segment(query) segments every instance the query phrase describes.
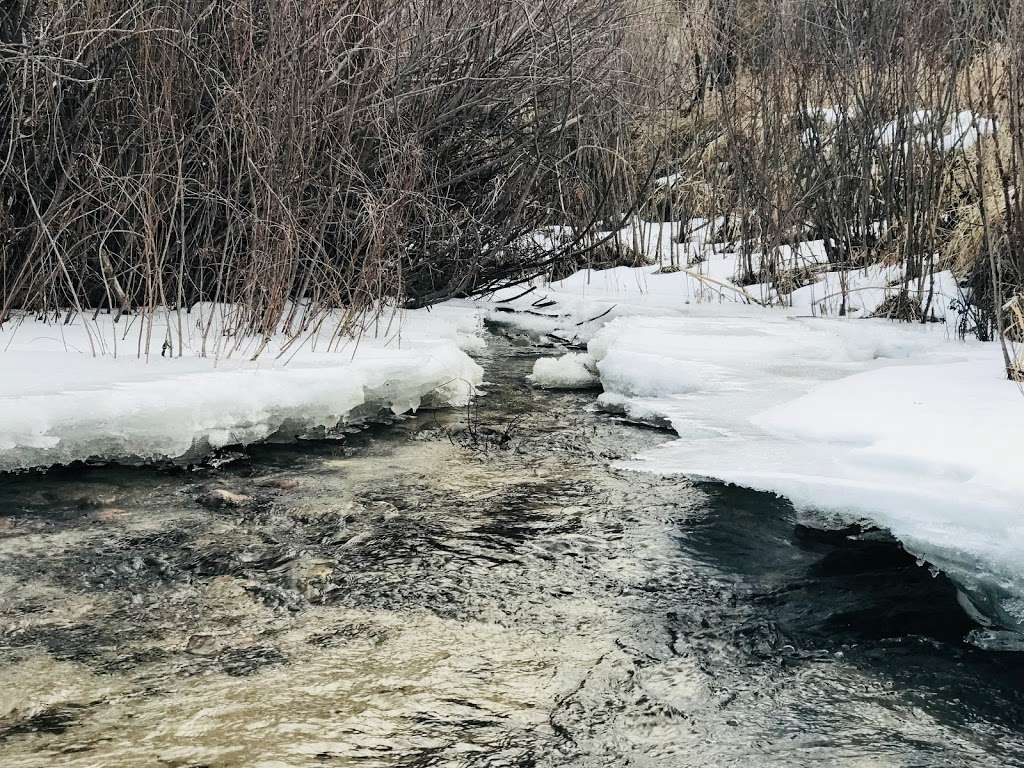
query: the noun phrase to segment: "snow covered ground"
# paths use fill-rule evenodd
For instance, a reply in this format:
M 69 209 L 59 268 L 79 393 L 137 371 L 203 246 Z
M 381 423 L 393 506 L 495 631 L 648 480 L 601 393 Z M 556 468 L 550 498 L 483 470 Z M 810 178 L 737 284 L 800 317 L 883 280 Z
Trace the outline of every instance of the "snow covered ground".
M 846 274 L 818 270 L 813 282 L 789 294 L 784 307 L 760 307 L 769 286 L 731 286 L 737 256 L 704 248 L 703 258 L 688 270 L 663 274 L 654 266 L 579 273 L 555 284 L 498 292 L 488 306 L 492 321 L 580 349 L 559 360 L 538 361 L 532 379 L 549 387 L 584 386 L 586 372 L 598 377 L 604 390 L 600 404 L 634 419 L 670 426 L 681 438 L 626 464 L 634 469 L 722 481 L 783 495 L 822 524 L 865 520 L 890 530 L 911 552 L 950 575 L 970 600 L 969 609 L 1005 626 L 1024 629 L 1024 391 L 1005 379 L 999 346 L 955 338 L 957 284 L 947 272 L 913 285 L 909 294 L 940 321 L 921 325 L 866 318 L 902 287 L 898 267 L 877 267 Z M 818 244 L 806 243 L 790 256 L 815 263 L 822 254 Z M 837 317 L 841 282 L 846 286 L 846 317 Z
M 637 419 L 666 421 L 681 438 L 630 463 L 635 468 L 718 480 L 786 496 L 798 509 L 838 516 L 842 521 L 866 519 L 891 531 L 910 551 L 954 577 L 983 612 L 1006 625 L 1024 627 L 1024 471 L 1024 392 L 1002 376 L 1002 357 L 994 344 L 951 342 L 939 328 L 891 325 L 878 321 L 850 321 L 798 318 L 782 312 L 761 317 L 720 310 L 714 314 L 697 313 L 671 318 L 626 318 L 615 321 L 592 338 L 588 348 L 604 386 L 603 405 Z
M 262 339 L 225 337 L 220 331 L 223 307 L 199 306 L 188 314 L 160 313 L 149 328 L 143 318 L 125 316 L 115 324 L 107 314 L 84 323 L 79 315 L 70 324 L 41 322 L 27 317 L 15 318 L 0 330 L 0 472 L 95 458 L 123 461 L 194 458 L 222 446 L 313 434 L 390 409 L 397 415 L 425 405 L 464 405 L 482 379 L 482 370 L 465 352 L 482 346 L 476 312 L 462 308 L 438 308 L 382 318 L 355 341 L 339 342 L 329 321 L 289 346 L 284 335 L 271 339 L 254 361 Z M 213 319 L 204 343 L 201 330 Z
M 857 270 L 839 271 L 829 268 L 824 245 L 820 240 L 780 246 L 772 258 L 781 274 L 802 272 L 803 279 L 796 289 L 781 295 L 775 286 L 765 283 L 738 285 L 736 281 L 741 271 L 741 256 L 728 244 L 711 243 L 711 235 L 720 223 L 697 219 L 685 224 L 638 221 L 615 234 L 624 247 L 637 248 L 654 263 L 649 266 L 580 271 L 561 281 L 536 285 L 528 293 L 520 286 L 499 290 L 484 301 L 490 321 L 576 345 L 586 344 L 596 331 L 616 317 L 641 315 L 654 316 L 672 315 L 693 304 L 715 304 L 782 305 L 800 316 L 868 318 L 904 290 L 930 318 L 954 324 L 961 318 L 950 307 L 963 300 L 952 273 L 941 271 L 905 282 L 902 266 L 873 264 Z M 756 253 L 751 256 L 751 268 L 759 270 L 763 256 Z
M 730 482 L 786 496 L 816 519 L 867 520 L 891 530 L 909 550 L 949 574 L 969 597 L 968 609 L 1024 632 L 1024 395 L 1004 378 L 998 346 L 956 339 L 958 288 L 949 272 L 905 282 L 899 267 L 877 265 L 851 272 L 831 271 L 820 241 L 784 247 L 774 257 L 782 270 L 803 271 L 799 286 L 781 296 L 772 284 L 737 285 L 741 258 L 727 246 L 709 242 L 717 223 L 696 221 L 686 225 L 637 222 L 617 237 L 674 269 L 651 266 L 580 272 L 558 283 L 506 288 L 475 304 L 463 301 L 382 318 L 353 341 L 340 342 L 330 322 L 296 340 L 229 337 L 222 332 L 224 307 L 199 306 L 189 315 L 160 313 L 149 327 L 138 317 L 47 323 L 19 316 L 0 330 L 0 472 L 95 458 L 123 461 L 194 458 L 226 445 L 316 435 L 389 409 L 398 414 L 422 407 L 466 404 L 483 374 L 466 352 L 481 348 L 480 316 L 519 332 L 545 337 L 567 348 L 567 354 L 537 361 L 530 380 L 542 387 L 603 387 L 600 403 L 608 410 L 671 427 L 681 438 L 628 463 L 633 468 Z M 936 321 L 921 326 L 868 318 L 903 290 Z

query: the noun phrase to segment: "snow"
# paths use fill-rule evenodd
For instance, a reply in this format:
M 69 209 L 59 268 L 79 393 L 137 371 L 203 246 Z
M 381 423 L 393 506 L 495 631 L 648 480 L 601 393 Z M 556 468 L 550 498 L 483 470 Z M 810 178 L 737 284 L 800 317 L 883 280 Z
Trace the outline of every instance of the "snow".
M 668 263 L 660 244 L 687 231 L 679 271 L 652 266 L 579 272 L 562 281 L 499 291 L 485 305 L 490 321 L 586 352 L 589 361 L 575 351 L 536 363 L 534 380 L 555 382 L 568 371 L 596 370 L 603 390 L 598 404 L 630 419 L 670 427 L 680 438 L 623 464 L 634 469 L 731 483 L 784 496 L 807 518 L 825 526 L 836 521 L 863 521 L 888 529 L 913 554 L 951 576 L 971 612 L 1004 627 L 1024 631 L 1024 433 L 1024 392 L 1005 378 L 999 345 L 957 340 L 959 288 L 948 271 L 908 280 L 899 266 L 875 265 L 845 273 L 830 269 L 821 242 L 806 243 L 774 253 L 784 269 L 810 268 L 810 282 L 780 297 L 772 284 L 736 286 L 741 260 L 729 244 L 711 244 L 708 223 L 659 225 L 640 221 L 622 239 L 641 242 L 655 260 Z M 870 318 L 885 301 L 904 290 L 937 322 L 910 324 Z M 755 270 L 762 256 L 752 254 Z
M 618 234 L 624 243 L 639 242 L 656 263 L 646 266 L 580 271 L 561 281 L 549 283 L 538 282 L 528 294 L 521 285 L 496 291 L 483 305 L 490 321 L 536 336 L 547 336 L 574 346 L 585 345 L 599 329 L 615 318 L 629 316 L 674 316 L 688 306 L 700 304 L 784 304 L 796 314 L 832 317 L 842 315 L 869 317 L 886 301 L 906 289 L 931 318 L 955 325 L 961 317 L 950 308 L 962 297 L 954 276 L 947 271 L 905 281 L 903 266 L 871 265 L 860 270 L 830 271 L 823 241 L 807 241 L 795 246 L 781 245 L 771 257 L 782 272 L 811 268 L 811 282 L 781 296 L 771 284 L 736 285 L 743 260 L 730 244 L 711 244 L 709 231 L 718 225 L 697 219 L 689 224 L 637 222 Z M 666 244 L 684 232 L 688 234 L 677 253 L 679 268 L 673 272 Z M 759 271 L 764 254 L 752 253 L 749 265 Z
M 976 145 L 980 137 L 993 134 L 996 128 L 994 120 L 977 116 L 970 110 L 959 112 L 953 120 L 949 131 L 942 137 L 941 146 L 947 152 L 959 146 L 965 149 L 969 149 Z
M 653 182 L 654 188 L 672 187 L 682 178 L 682 174 L 670 174 L 666 176 L 657 178 Z
M 637 419 L 656 416 L 668 422 L 682 438 L 636 459 L 630 466 L 649 471 L 718 480 L 785 496 L 798 508 L 868 520 L 889 530 L 912 552 L 950 575 L 985 614 L 1015 628 L 1024 628 L 1020 599 L 1024 592 L 1024 475 L 1019 469 L 1024 459 L 1024 392 L 1002 376 L 1002 356 L 994 344 L 950 342 L 940 328 L 892 325 L 879 321 L 849 321 L 799 318 L 780 312 L 758 317 L 717 308 L 715 315 L 618 319 L 596 334 L 589 346 L 606 390 L 602 402 Z
M 558 358 L 541 358 L 536 361 L 529 379 L 534 383 L 544 388 L 563 389 L 584 389 L 596 386 L 600 382 L 590 359 L 588 355 L 580 353 L 570 353 Z
M 931 110 L 915 110 L 878 127 L 874 131 L 875 138 L 883 146 L 894 145 L 902 132 L 915 135 L 919 141 L 929 144 L 935 144 L 947 153 L 958 148 L 971 149 L 982 136 L 992 135 L 997 127 L 993 119 L 978 115 L 970 110 L 960 111 L 945 120 L 943 125 L 936 125 L 942 116 Z M 822 107 L 808 110 L 808 116 L 819 118 L 825 129 L 826 137 L 839 123 L 856 117 L 856 111 L 834 107 Z M 807 146 L 814 146 L 820 137 L 817 131 L 806 128 L 801 134 L 802 143 Z
M 966 149 L 972 148 L 982 136 L 991 135 L 996 129 L 995 120 L 977 115 L 972 111 L 966 110 L 957 113 L 942 126 L 933 126 L 937 121 L 935 113 L 929 110 L 918 110 L 903 118 L 908 131 L 917 134 L 919 140 L 930 144 L 935 143 L 936 135 L 938 135 L 938 146 L 944 151 L 948 152 L 959 147 Z M 897 118 L 876 131 L 876 135 L 881 144 L 888 145 L 894 144 L 898 136 L 901 121 Z M 941 130 L 941 134 L 936 134 L 936 128 Z
M 838 107 L 826 107 L 817 110 L 817 114 L 821 117 L 826 124 L 836 124 L 842 119 L 846 118 L 850 113 Z
M 45 323 L 30 317 L 16 317 L 0 330 L 0 472 L 92 459 L 134 461 L 196 458 L 222 446 L 315 434 L 389 410 L 398 415 L 425 406 L 463 406 L 482 380 L 482 370 L 465 352 L 480 347 L 477 312 L 465 308 L 449 307 L 385 317 L 365 328 L 357 340 L 339 340 L 338 318 L 329 318 L 291 344 L 283 333 L 269 340 L 227 337 L 222 330 L 228 308 L 201 304 L 190 313 L 160 312 L 149 326 L 143 318 L 124 316 L 115 324 L 110 315 Z M 170 345 L 169 355 L 161 356 L 166 340 Z M 212 327 L 204 342 L 201 328 Z
M 815 282 L 797 289 L 782 299 L 789 307 L 820 316 L 837 316 L 845 313 L 868 318 L 888 299 L 896 295 L 905 286 L 903 266 L 871 265 L 863 269 L 848 272 L 830 271 L 819 273 Z M 926 306 L 931 317 L 953 321 L 957 319 L 949 310 L 952 303 L 960 299 L 961 293 L 951 272 L 940 271 L 920 280 L 912 280 L 905 283 L 909 294 L 917 299 L 923 310 Z

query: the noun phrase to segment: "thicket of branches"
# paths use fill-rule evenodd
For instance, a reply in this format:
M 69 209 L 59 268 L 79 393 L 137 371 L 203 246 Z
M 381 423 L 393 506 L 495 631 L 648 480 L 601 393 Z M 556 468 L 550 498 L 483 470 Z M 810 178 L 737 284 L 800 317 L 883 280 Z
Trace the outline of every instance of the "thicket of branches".
M 358 315 L 385 302 L 415 306 L 485 288 L 510 275 L 542 270 L 560 255 L 541 252 L 524 235 L 544 224 L 573 223 L 584 233 L 599 219 L 627 215 L 633 187 L 644 180 L 636 155 L 635 118 L 645 96 L 640 62 L 629 54 L 634 5 L 610 0 L 194 0 L 11 0 L 0 14 L 0 322 L 14 309 L 134 312 L 206 301 L 235 303 L 238 329 L 266 333 L 336 307 Z
M 970 319 L 963 331 L 989 338 L 1009 331 L 1015 315 L 1007 304 L 1024 289 L 1024 205 L 1018 191 L 1024 187 L 1024 3 L 1020 0 L 801 0 L 782 4 L 756 0 L 684 0 L 676 5 L 679 91 L 690 101 L 668 107 L 660 137 L 673 161 L 666 169 L 680 177 L 668 199 L 656 200 L 659 213 L 671 205 L 674 219 L 694 215 L 726 217 L 719 239 L 735 241 L 745 257 L 740 282 L 772 282 L 792 288 L 795 276 L 774 256 L 782 245 L 809 239 L 824 240 L 832 270 L 881 262 L 905 264 L 903 307 L 922 321 L 927 318 L 935 268 L 952 268 L 964 284 Z
M 905 266 L 896 314 L 923 321 L 928 318 L 936 268 L 952 268 L 965 286 L 966 333 L 1024 339 L 1024 44 L 1023 0 L 498 0 L 10 0 L 0 15 L 0 321 L 14 309 L 134 312 L 213 301 L 235 305 L 234 328 L 266 334 L 340 307 L 355 318 L 386 303 L 415 306 L 586 263 L 602 248 L 597 233 L 615 230 L 645 200 L 641 215 L 665 219 L 724 218 L 718 237 L 742 253 L 740 282 L 773 283 L 781 294 L 811 277 L 774 256 L 795 240 L 823 239 L 833 270 L 884 262 Z M 554 253 L 540 250 L 529 233 L 555 224 L 572 226 Z M 677 178 L 649 198 L 649 181 L 654 169 Z

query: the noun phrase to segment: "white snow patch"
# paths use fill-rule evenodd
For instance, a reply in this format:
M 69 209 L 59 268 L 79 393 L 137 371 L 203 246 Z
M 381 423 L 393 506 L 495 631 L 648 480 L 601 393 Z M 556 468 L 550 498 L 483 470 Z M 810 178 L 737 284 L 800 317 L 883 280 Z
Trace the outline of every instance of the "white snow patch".
M 802 268 L 813 268 L 812 282 L 781 296 L 771 284 L 735 285 L 744 261 L 737 252 L 720 252 L 706 241 L 710 224 L 700 221 L 689 226 L 665 224 L 661 236 L 656 235 L 656 223 L 640 231 L 653 259 L 661 259 L 658 265 L 580 271 L 561 281 L 546 283 L 538 280 L 527 294 L 523 285 L 499 290 L 483 304 L 491 321 L 537 336 L 546 335 L 572 345 L 585 345 L 601 327 L 621 316 L 675 316 L 696 306 L 784 304 L 796 315 L 869 317 L 887 300 L 904 290 L 935 318 L 955 327 L 961 316 L 952 308 L 961 296 L 953 274 L 944 271 L 905 281 L 901 266 L 872 265 L 863 269 L 842 271 L 828 270 L 825 244 L 821 241 L 806 241 L 797 246 L 781 245 L 772 257 L 781 272 Z M 683 260 L 675 271 L 669 266 L 669 255 L 656 250 L 682 231 L 694 232 L 692 239 L 679 245 L 683 250 L 676 256 Z M 751 268 L 759 271 L 764 255 L 751 254 Z M 624 242 L 633 236 L 621 235 Z
M 1024 397 L 1019 386 L 1003 379 L 1001 354 L 994 344 L 950 342 L 942 327 L 903 326 L 882 322 L 799 318 L 782 311 L 734 312 L 725 305 L 671 318 L 640 317 L 615 320 L 595 335 L 589 346 L 606 390 L 602 402 L 633 417 L 666 419 L 682 438 L 639 457 L 627 466 L 643 470 L 713 479 L 787 496 L 798 508 L 871 520 L 891 531 L 908 549 L 942 569 L 1001 623 L 1024 628 L 1019 596 L 1024 595 L 1024 449 Z
M 536 361 L 529 379 L 540 387 L 558 389 L 585 389 L 597 385 L 599 380 L 590 357 L 581 353 L 569 353 L 557 358 L 541 358 Z
M 959 111 L 943 125 L 936 125 L 939 121 L 938 117 L 932 110 L 917 110 L 902 118 L 894 120 L 876 131 L 876 135 L 881 144 L 888 145 L 895 143 L 902 123 L 907 133 L 915 136 L 918 141 L 933 143 L 938 135 L 938 146 L 944 151 L 948 152 L 959 147 L 966 149 L 972 148 L 982 136 L 990 135 L 995 132 L 996 125 L 994 120 L 976 114 L 969 110 Z
M 143 318 L 124 316 L 115 325 L 110 316 L 46 324 L 27 317 L 16 318 L 0 329 L 0 472 L 91 459 L 134 461 L 192 458 L 226 445 L 287 438 L 331 428 L 389 409 L 397 414 L 424 406 L 464 405 L 482 380 L 482 370 L 463 350 L 479 348 L 477 311 L 463 307 L 449 307 L 383 318 L 355 341 L 337 337 L 337 323 L 325 322 L 290 346 L 284 334 L 268 340 L 226 337 L 220 330 L 226 308 L 207 305 L 194 308 L 192 313 L 160 312 L 149 328 Z M 213 323 L 204 343 L 201 329 Z
M 674 173 L 663 177 L 656 178 L 653 182 L 653 186 L 658 189 L 666 187 L 672 187 L 682 178 L 682 174 Z

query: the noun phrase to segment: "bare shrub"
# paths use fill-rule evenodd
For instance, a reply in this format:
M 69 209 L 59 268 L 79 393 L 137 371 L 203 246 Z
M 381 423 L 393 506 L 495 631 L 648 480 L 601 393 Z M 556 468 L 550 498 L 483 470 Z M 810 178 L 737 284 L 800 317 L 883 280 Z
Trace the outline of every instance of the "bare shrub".
M 757 0 L 693 0 L 677 13 L 678 33 L 694 58 L 679 62 L 680 80 L 699 80 L 693 100 L 667 135 L 673 173 L 690 189 L 712 190 L 688 209 L 703 217 L 724 219 L 715 237 L 740 254 L 738 281 L 753 284 L 781 280 L 789 271 L 781 246 L 801 240 L 821 240 L 831 268 L 841 271 L 871 263 L 901 264 L 903 291 L 924 298 L 920 312 L 896 311 L 895 316 L 923 322 L 933 314 L 934 274 L 938 268 L 952 268 L 964 284 L 964 301 L 979 318 L 972 328 L 981 335 L 1006 335 L 999 307 L 1021 289 L 1024 234 L 1021 197 L 1015 191 L 1024 187 L 1024 3 L 1020 0 L 905 0 L 881 4 L 867 0 L 804 0 L 781 4 Z
M 188 307 L 202 300 L 235 306 L 231 328 L 264 334 L 309 324 L 327 309 L 342 308 L 355 318 L 386 303 L 419 306 L 450 296 L 485 290 L 499 281 L 541 269 L 558 255 L 538 250 L 525 234 L 557 219 L 588 233 L 598 219 L 628 215 L 636 189 L 650 178 L 628 158 L 636 117 L 643 105 L 643 63 L 625 45 L 636 15 L 631 4 L 614 0 L 542 0 L 490 4 L 476 0 L 211 0 L 66 0 L 14 0 L 0 16 L 0 243 L 3 250 L 0 321 L 13 310 L 148 312 L 159 306 Z

